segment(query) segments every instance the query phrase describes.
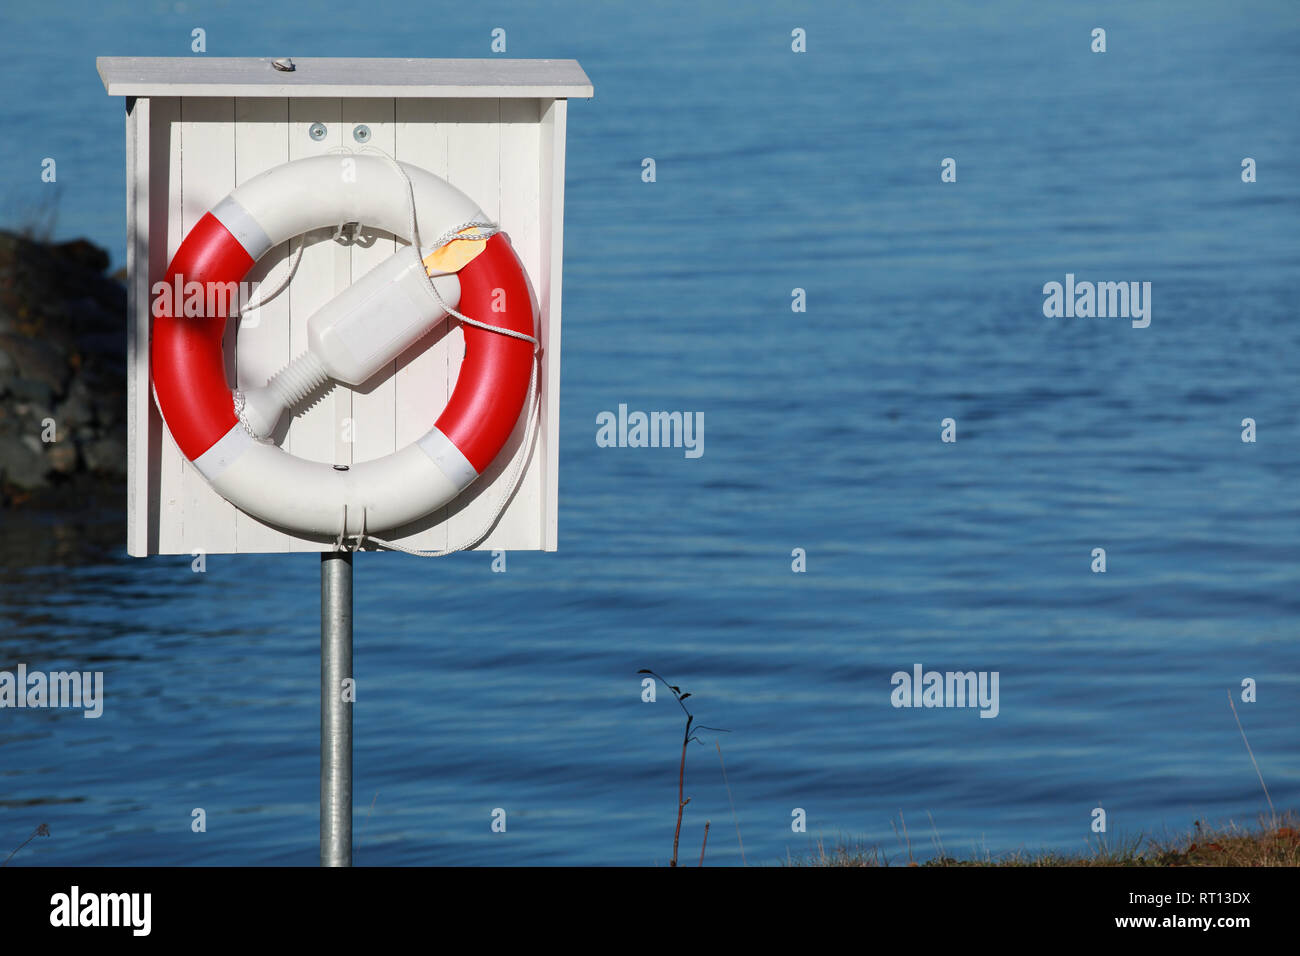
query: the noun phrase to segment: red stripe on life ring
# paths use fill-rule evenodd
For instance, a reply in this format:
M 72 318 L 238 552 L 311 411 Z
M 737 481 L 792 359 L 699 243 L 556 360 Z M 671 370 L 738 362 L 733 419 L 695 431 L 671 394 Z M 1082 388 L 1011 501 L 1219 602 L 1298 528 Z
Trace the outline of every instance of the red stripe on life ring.
M 160 413 L 185 458 L 194 461 L 237 423 L 224 366 L 222 343 L 227 314 L 185 317 L 182 298 L 154 319 L 151 352 L 153 385 Z M 164 279 L 174 295 L 178 275 L 184 285 L 198 281 L 206 292 L 209 283 L 241 282 L 255 263 L 238 241 L 211 213 L 206 213 L 185 238 L 173 259 Z
M 436 425 L 458 448 L 477 472 L 482 473 L 504 446 L 514 428 L 527 396 L 534 357 L 534 343 L 462 323 L 466 350 L 454 391 Z M 478 321 L 530 335 L 537 336 L 531 291 L 522 265 L 505 234 L 499 232 L 488 240 L 484 251 L 458 272 L 461 290 L 459 311 Z M 493 311 L 494 304 L 504 302 L 505 311 Z

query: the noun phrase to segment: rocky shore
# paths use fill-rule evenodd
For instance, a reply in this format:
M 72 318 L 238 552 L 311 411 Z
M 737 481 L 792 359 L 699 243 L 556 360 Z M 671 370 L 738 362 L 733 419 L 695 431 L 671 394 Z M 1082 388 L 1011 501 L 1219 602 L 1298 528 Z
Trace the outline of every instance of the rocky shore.
M 0 229 L 0 506 L 10 509 L 32 506 L 75 508 L 83 499 L 122 489 L 126 468 L 125 390 L 126 292 L 123 282 L 108 275 L 109 253 L 83 239 L 49 244 Z

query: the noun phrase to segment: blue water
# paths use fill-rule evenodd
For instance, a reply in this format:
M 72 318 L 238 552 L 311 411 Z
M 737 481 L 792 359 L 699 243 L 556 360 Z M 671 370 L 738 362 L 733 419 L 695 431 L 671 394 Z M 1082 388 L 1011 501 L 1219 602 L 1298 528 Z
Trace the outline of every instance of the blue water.
M 1267 805 L 1226 699 L 1245 677 L 1258 681 L 1258 702 L 1236 704 L 1275 806 L 1300 805 L 1300 680 L 1296 389 L 1299 178 L 1300 7 L 1293 2 L 1050 4 L 744 4 L 744 15 L 698 4 L 464 4 L 119 4 L 82 1 L 7 10 L 4 32 L 7 224 L 40 201 L 40 158 L 59 159 L 59 237 L 87 235 L 125 260 L 121 102 L 103 95 L 95 55 L 188 55 L 190 29 L 206 28 L 209 55 L 487 56 L 491 28 L 508 29 L 508 56 L 579 58 L 598 93 L 569 112 L 560 553 L 511 553 L 503 575 L 480 553 L 431 562 L 369 553 L 356 558 L 356 823 L 359 864 L 665 864 L 671 851 L 682 715 L 667 695 L 643 704 L 636 669 L 652 666 L 683 686 L 708 732 L 689 754 L 684 853 L 691 858 L 710 819 L 709 860 L 736 863 L 771 863 L 841 834 L 906 855 L 893 829 L 901 812 L 917 853 L 1083 848 L 1094 806 L 1107 809 L 1111 839 L 1206 821 L 1253 821 Z M 95 520 L 6 516 L 0 667 L 103 669 L 108 702 L 99 721 L 68 711 L 0 711 L 0 852 L 50 824 L 13 864 L 312 864 L 317 858 L 318 562 L 312 555 L 212 557 L 201 575 L 184 558 L 127 559 L 116 500 Z M 913 667 L 1000 672 L 1000 714 L 890 706 L 890 674 Z M 596 414 L 618 407 L 704 412 L 706 453 L 596 447 Z M 1044 318 L 1042 285 L 1065 278 L 1152 282 L 1152 322 Z M 1094 26 L 1107 28 L 1108 53 L 1088 52 Z M 958 183 L 939 182 L 942 158 L 958 159 Z M 807 29 L 808 53 L 790 52 L 792 28 Z M 1089 572 L 1093 547 L 1107 549 L 1107 573 Z M 791 573 L 791 549 L 807 549 L 807 573 Z M 940 420 L 956 419 L 958 442 L 940 442 Z M 1240 441 L 1242 418 L 1257 420 L 1258 443 Z M 1258 183 L 1239 180 L 1245 156 L 1258 162 Z M 808 312 L 791 313 L 792 288 L 806 289 Z M 489 832 L 495 807 L 507 810 L 507 833 Z M 207 810 L 207 833 L 190 832 L 194 807 Z M 657 159 L 657 183 L 639 178 L 645 156 Z M 791 832 L 793 809 L 807 811 L 808 833 Z M 725 756 L 734 820 L 714 741 Z

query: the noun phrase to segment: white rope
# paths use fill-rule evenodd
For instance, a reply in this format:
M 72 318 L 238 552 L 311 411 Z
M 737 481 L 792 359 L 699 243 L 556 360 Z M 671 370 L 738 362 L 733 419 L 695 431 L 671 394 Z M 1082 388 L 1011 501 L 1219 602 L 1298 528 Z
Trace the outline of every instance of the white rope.
M 354 541 L 352 551 L 361 548 L 367 540 L 382 547 L 419 557 L 439 557 L 465 550 L 480 542 L 498 521 L 518 488 L 524 466 L 531 457 L 535 426 L 540 408 L 540 391 L 536 387 L 540 343 L 536 336 L 489 324 L 465 315 L 446 304 L 426 271 L 428 285 L 447 314 L 452 315 L 464 323 L 496 333 L 531 342 L 534 346 L 527 395 L 531 404 L 526 422 L 524 439 L 497 507 L 478 531 L 455 547 L 442 550 L 420 550 L 375 537 L 366 530 L 364 512 L 362 531 L 356 535 L 346 536 L 346 509 L 342 528 L 334 546 L 337 551 L 349 537 Z M 486 240 L 500 231 L 499 224 L 475 219 L 466 222 L 443 233 L 432 248 L 437 249 L 455 239 Z M 360 151 L 377 153 L 395 170 L 404 183 L 408 200 L 410 240 L 418 253 L 422 248 L 419 240 L 413 184 L 405 171 L 395 159 L 384 151 L 372 146 L 364 146 Z M 461 230 L 474 228 L 480 231 L 470 236 L 460 236 Z M 336 147 L 337 151 L 352 152 L 346 147 Z
M 301 261 L 305 242 L 300 240 L 297 248 L 291 256 L 289 268 L 270 292 L 264 295 L 266 279 L 256 294 L 240 308 L 239 313 L 241 319 L 249 313 L 261 307 L 281 293 L 290 283 Z
M 485 241 L 501 231 L 499 225 L 486 220 L 472 219 L 446 230 L 430 248 L 437 250 L 455 239 L 464 239 L 470 241 Z M 359 151 L 376 153 L 390 165 L 403 181 L 407 194 L 411 243 L 419 250 L 423 249 L 419 239 L 413 185 L 407 173 L 393 157 L 377 147 L 365 146 Z M 429 285 L 443 310 L 464 323 L 500 334 L 532 342 L 536 348 L 538 340 L 532 335 L 492 325 L 467 316 L 446 303 L 434 283 L 430 280 Z M 478 230 L 470 235 L 461 235 L 462 231 L 471 228 Z
M 496 524 L 518 488 L 524 466 L 531 457 L 532 447 L 540 404 L 540 390 L 534 396 L 538 363 L 537 359 L 538 351 L 535 347 L 533 365 L 528 389 L 531 405 L 529 409 L 524 437 L 510 474 L 505 483 L 505 490 L 496 509 L 492 511 L 488 519 L 470 536 L 457 545 L 443 550 L 420 550 L 376 537 L 364 531 L 353 537 L 356 542 L 354 549 L 362 547 L 366 539 L 385 548 L 418 557 L 440 557 L 468 549 L 482 541 Z

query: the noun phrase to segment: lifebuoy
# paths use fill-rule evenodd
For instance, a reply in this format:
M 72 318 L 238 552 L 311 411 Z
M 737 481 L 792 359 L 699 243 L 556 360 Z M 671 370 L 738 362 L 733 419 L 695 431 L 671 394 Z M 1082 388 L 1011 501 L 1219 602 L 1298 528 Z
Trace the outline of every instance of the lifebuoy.
M 277 527 L 303 535 L 336 537 L 399 527 L 431 513 L 459 495 L 497 456 L 513 431 L 534 379 L 536 318 L 527 274 L 504 233 L 496 232 L 478 255 L 457 271 L 430 279 L 416 244 L 406 246 L 335 299 L 308 321 L 311 350 L 270 382 L 242 420 L 225 374 L 222 347 L 230 297 L 219 297 L 214 314 L 190 315 L 173 296 L 168 308 L 155 304 L 151 351 L 153 388 L 159 412 L 180 450 L 220 495 L 242 510 Z M 488 220 L 469 198 L 429 171 L 383 158 L 352 154 L 346 175 L 341 175 L 342 156 L 321 156 L 286 163 L 245 182 L 205 214 L 182 241 L 162 281 L 178 289 L 242 282 L 260 257 L 278 244 L 310 230 L 356 221 L 406 238 L 455 236 L 460 225 Z M 328 378 L 358 385 L 436 324 L 448 309 L 491 323 L 489 328 L 465 324 L 465 356 L 451 397 L 432 429 L 417 441 L 387 457 L 343 467 L 300 459 L 264 439 L 277 401 L 297 399 Z

